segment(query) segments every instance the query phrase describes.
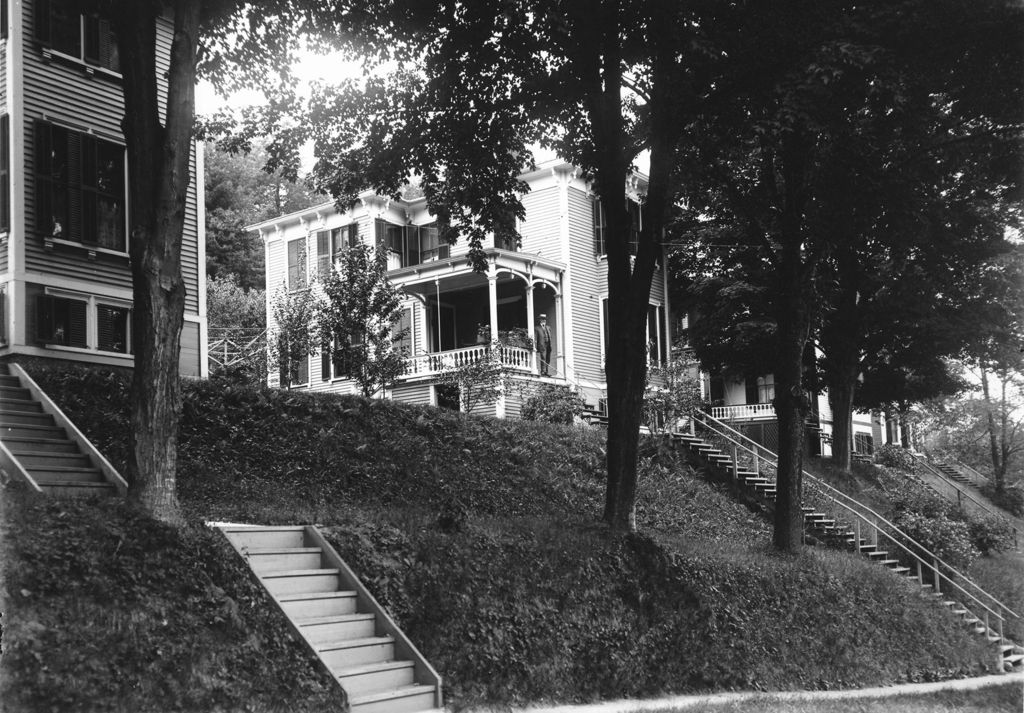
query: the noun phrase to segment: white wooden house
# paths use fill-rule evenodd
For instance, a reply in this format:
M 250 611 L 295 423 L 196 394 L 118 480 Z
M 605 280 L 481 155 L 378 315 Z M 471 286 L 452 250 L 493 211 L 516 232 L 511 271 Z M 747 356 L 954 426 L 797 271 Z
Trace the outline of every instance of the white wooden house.
M 330 202 L 251 226 L 265 242 L 268 327 L 274 332 L 272 302 L 278 291 L 303 289 L 311 276 L 330 265 L 332 253 L 356 241 L 389 250 L 389 279 L 406 293 L 401 327 L 410 328 L 405 344 L 409 354 L 404 373 L 387 395 L 397 400 L 423 404 L 438 404 L 437 375 L 454 364 L 482 358 L 488 348 L 487 332 L 501 336 L 518 329 L 530 336 L 544 313 L 554 341 L 549 373 L 543 376 L 537 352 L 523 347 L 503 347 L 501 357 L 516 382 L 564 383 L 579 391 L 588 403 L 598 406 L 604 397 L 606 385 L 604 366 L 607 269 L 603 215 L 599 201 L 577 167 L 553 159 L 520 177 L 531 189 L 522 197 L 526 216 L 517 226 L 523 240 L 520 246 L 490 242 L 486 247 L 488 266 L 486 273 L 474 272 L 468 262 L 466 244 L 439 245 L 434 221 L 423 200 L 390 200 L 367 192 L 351 210 L 341 212 Z M 669 310 L 664 269 L 657 268 L 651 289 L 648 328 L 651 361 L 665 360 L 670 345 Z M 326 359 L 313 356 L 298 369 L 298 387 L 314 391 L 356 392 L 355 384 Z M 630 200 L 635 226 L 639 229 L 646 179 L 638 175 L 625 186 L 624 199 Z M 518 416 L 521 403 L 514 383 L 488 412 L 501 416 Z M 280 376 L 271 369 L 270 385 L 280 384 Z
M 27 355 L 131 367 L 131 327 L 132 291 L 127 239 L 127 166 L 121 120 L 124 114 L 119 57 L 107 22 L 72 11 L 67 0 L 3 0 L 0 22 L 0 358 Z M 205 274 L 202 180 L 201 154 L 193 150 L 193 180 L 189 189 L 183 249 L 183 269 L 187 291 L 180 366 L 182 374 L 201 376 L 206 374 Z M 158 21 L 157 71 L 168 66 L 172 24 L 167 18 Z

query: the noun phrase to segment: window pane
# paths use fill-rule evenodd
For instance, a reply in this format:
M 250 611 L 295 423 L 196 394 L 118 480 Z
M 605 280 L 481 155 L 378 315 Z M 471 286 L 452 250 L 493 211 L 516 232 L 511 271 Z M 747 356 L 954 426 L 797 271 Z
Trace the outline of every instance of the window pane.
M 97 228 L 97 242 L 100 247 L 120 251 L 125 251 L 125 223 L 122 201 L 100 196 L 97 202 L 96 224 Z
M 122 353 L 128 353 L 129 349 L 128 334 L 128 329 L 130 310 L 126 308 L 114 307 L 100 304 L 97 308 L 98 350 Z
M 124 196 L 124 149 L 119 145 L 104 141 L 96 141 L 95 158 L 95 186 L 99 191 L 116 196 Z
M 50 45 L 56 50 L 76 58 L 82 58 L 81 31 L 81 18 L 80 14 L 71 10 L 65 2 L 54 1 L 50 3 Z

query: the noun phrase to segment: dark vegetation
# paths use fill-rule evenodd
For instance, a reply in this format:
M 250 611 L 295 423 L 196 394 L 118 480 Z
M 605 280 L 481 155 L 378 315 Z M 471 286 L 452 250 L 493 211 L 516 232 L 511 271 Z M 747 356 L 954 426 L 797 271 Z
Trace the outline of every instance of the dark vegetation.
M 438 410 L 358 399 L 246 388 L 213 382 L 185 382 L 179 490 L 188 525 L 175 529 L 141 516 L 123 502 L 7 501 L 6 562 L 8 621 L 0 698 L 13 710 L 322 710 L 325 685 L 219 537 L 199 521 L 317 522 L 445 677 L 448 702 L 455 706 L 646 696 L 667 692 L 749 689 L 832 688 L 947 677 L 992 670 L 996 654 L 947 620 L 934 604 L 880 568 L 841 553 L 812 550 L 796 557 L 772 553 L 768 525 L 690 472 L 663 441 L 644 443 L 637 520 L 642 534 L 611 538 L 598 522 L 603 496 L 602 436 L 596 431 L 556 425 L 469 418 Z M 124 461 L 128 379 L 123 374 L 35 363 L 29 371 L 117 466 Z
M 992 595 L 1018 613 L 1024 613 L 1024 581 L 1021 558 L 1015 543 L 1012 528 L 1006 520 L 980 516 L 970 513 L 942 497 L 914 476 L 911 470 L 857 463 L 849 472 L 837 470 L 826 460 L 808 459 L 805 464 L 808 471 L 820 477 L 834 487 L 856 498 L 884 516 L 917 541 L 958 569 Z M 1018 641 L 1024 639 L 1024 622 L 1010 619 L 1005 633 Z M 886 462 L 897 462 L 890 457 Z

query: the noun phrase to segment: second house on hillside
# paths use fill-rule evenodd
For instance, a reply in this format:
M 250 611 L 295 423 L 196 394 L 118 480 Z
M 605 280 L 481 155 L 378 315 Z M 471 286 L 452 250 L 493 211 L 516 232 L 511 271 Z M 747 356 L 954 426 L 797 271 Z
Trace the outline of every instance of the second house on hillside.
M 494 334 L 502 345 L 499 357 L 512 376 L 513 386 L 485 412 L 500 416 L 519 416 L 522 392 L 514 383 L 560 383 L 578 390 L 589 404 L 600 407 L 607 391 L 604 365 L 608 287 L 602 204 L 578 169 L 562 161 L 550 161 L 519 177 L 531 187 L 523 199 L 526 216 L 517 226 L 522 245 L 493 241 L 486 245 L 487 272 L 474 272 L 468 261 L 466 243 L 442 244 L 425 200 L 391 200 L 367 192 L 349 211 L 339 211 L 332 202 L 254 225 L 265 245 L 268 327 L 274 332 L 272 301 L 282 291 L 302 291 L 319 271 L 329 268 L 335 255 L 358 242 L 388 251 L 388 279 L 406 294 L 398 330 L 407 330 L 402 344 L 408 355 L 403 372 L 387 395 L 397 400 L 422 404 L 443 404 L 437 377 L 448 368 L 486 358 Z M 665 270 L 659 265 L 650 292 L 647 330 L 650 362 L 661 363 L 670 355 L 670 322 Z M 292 385 L 315 391 L 356 392 L 354 382 L 329 360 L 311 357 L 292 370 Z M 636 175 L 623 189 L 639 232 L 646 179 Z M 550 340 L 550 355 L 535 348 L 537 340 Z M 269 384 L 282 384 L 280 375 L 271 370 Z

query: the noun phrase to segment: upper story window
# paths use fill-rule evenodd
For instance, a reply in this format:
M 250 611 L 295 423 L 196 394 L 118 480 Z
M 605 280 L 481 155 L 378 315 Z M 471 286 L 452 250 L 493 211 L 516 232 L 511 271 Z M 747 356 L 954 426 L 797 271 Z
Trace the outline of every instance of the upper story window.
M 592 204 L 593 216 L 594 250 L 596 255 L 607 255 L 608 228 L 604 209 L 600 200 L 594 200 Z M 629 251 L 631 255 L 636 255 L 640 231 L 642 227 L 642 205 L 627 198 L 626 203 L 631 222 L 629 241 Z
M 392 224 L 379 219 L 375 223 L 377 249 L 388 251 L 388 269 L 391 270 L 446 258 L 450 256 L 450 245 L 441 244 L 436 223 L 421 226 Z
M 117 44 L 109 22 L 93 15 L 84 15 L 76 12 L 68 0 L 36 0 L 35 30 L 36 38 L 44 47 L 81 62 L 115 72 L 120 72 Z
M 359 244 L 358 224 L 354 223 L 347 226 L 317 232 L 317 274 L 321 275 L 326 273 L 344 250 L 355 246 Z
M 291 240 L 287 244 L 287 286 L 290 291 L 295 291 L 305 289 L 307 285 L 306 250 L 306 237 Z
M 123 146 L 93 136 L 41 121 L 36 123 L 36 228 L 47 238 L 65 240 L 119 252 L 126 252 L 126 209 L 125 153 Z

